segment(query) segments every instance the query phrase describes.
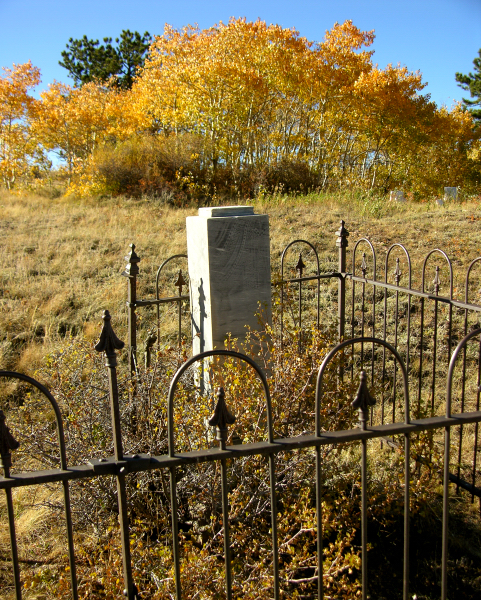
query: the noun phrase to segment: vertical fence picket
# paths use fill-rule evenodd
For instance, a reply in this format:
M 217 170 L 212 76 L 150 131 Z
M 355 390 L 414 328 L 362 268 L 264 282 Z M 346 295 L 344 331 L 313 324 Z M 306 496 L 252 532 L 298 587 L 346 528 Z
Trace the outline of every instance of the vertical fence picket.
M 317 279 L 317 298 L 316 321 L 317 326 L 319 327 L 320 317 L 320 265 L 318 252 L 314 246 L 310 242 L 300 239 L 296 239 L 287 245 L 284 249 L 281 256 L 281 278 L 279 284 L 281 288 L 280 325 L 280 337 L 281 349 L 284 345 L 284 305 L 285 294 L 284 289 L 285 285 L 294 282 L 298 282 L 298 351 L 301 352 L 302 346 L 302 293 L 303 273 L 306 266 L 303 261 L 302 256 L 302 252 L 299 253 L 298 261 L 295 267 L 298 277 L 294 279 L 284 279 L 285 263 L 285 259 L 288 251 L 293 245 L 298 244 L 307 245 L 314 254 L 316 261 L 316 275 L 307 279 Z
M 338 248 L 338 269 L 339 273 L 338 288 L 338 337 L 339 341 L 343 340 L 345 336 L 346 298 L 346 283 L 345 276 L 347 267 L 346 254 L 346 250 L 348 246 L 348 241 L 349 233 L 345 226 L 345 222 L 341 219 L 340 227 L 336 234 L 337 236 L 336 245 Z
M 442 567 L 441 600 L 447 600 L 448 575 L 448 536 L 449 532 L 448 528 L 449 508 L 449 478 L 450 449 L 450 426 L 446 426 L 445 431 L 443 483 L 443 505 L 442 528 Z M 448 370 L 446 393 L 446 405 L 445 410 L 446 418 L 450 418 L 452 413 L 452 387 L 456 362 L 459 355 L 464 349 L 469 341 L 477 336 L 481 336 L 481 327 L 469 333 L 458 345 L 452 354 Z
M 127 297 L 128 319 L 128 340 L 130 369 L 132 374 L 137 373 L 137 318 L 136 314 L 137 302 L 137 277 L 140 271 L 138 265 L 141 259 L 135 252 L 135 244 L 130 244 L 131 251 L 125 258 L 128 262 L 122 275 L 128 278 L 128 293 Z
M 473 491 L 471 495 L 471 502 L 474 502 L 474 490 L 476 482 L 477 449 L 478 443 L 478 434 L 479 426 L 477 422 L 474 426 L 474 435 L 473 464 L 471 476 Z M 481 257 L 478 257 L 469 264 L 466 274 L 465 281 L 465 291 L 464 298 L 465 304 L 468 304 L 470 299 L 470 278 L 473 268 L 481 263 Z M 456 492 L 458 495 L 460 489 L 459 482 L 461 475 L 461 465 L 464 428 L 462 424 L 459 428 L 458 447 L 457 473 L 458 481 L 456 487 Z M 467 348 L 465 344 L 463 351 L 462 383 L 461 396 L 461 412 L 464 412 L 465 406 L 466 380 L 467 356 Z M 477 392 L 476 397 L 476 410 L 479 410 L 480 403 L 481 369 L 481 340 L 480 340 L 478 352 Z M 464 310 L 464 338 L 468 333 L 468 321 L 469 311 L 466 307 Z M 481 497 L 480 499 L 480 511 L 481 509 Z
M 356 337 L 355 330 L 355 284 L 357 252 L 358 248 L 361 244 L 367 245 L 371 253 L 372 267 L 372 281 L 368 280 L 368 263 L 366 257 L 366 252 L 362 252 L 361 271 L 361 326 L 360 335 L 364 338 L 365 328 L 366 296 L 366 285 L 372 282 L 372 316 L 371 337 L 375 337 L 375 319 L 376 311 L 375 306 L 376 284 L 375 286 L 377 269 L 376 264 L 376 254 L 372 243 L 366 238 L 361 238 L 355 243 L 352 253 L 352 272 L 351 276 L 352 280 L 352 313 L 351 317 L 352 329 L 351 338 Z M 371 346 L 371 377 L 374 381 L 375 367 L 375 358 L 374 343 Z M 364 344 L 361 344 L 361 363 L 360 368 L 364 370 Z M 354 366 L 352 363 L 351 370 L 351 379 L 352 379 Z M 372 408 L 370 419 L 372 425 L 373 415 Z
M 382 346 L 393 355 L 402 373 L 406 418 L 404 422 L 408 423 L 410 418 L 410 411 L 408 374 L 402 358 L 398 351 L 390 344 L 384 340 L 378 338 L 364 337 L 358 337 L 340 343 L 326 355 L 319 369 L 316 386 L 315 407 L 315 428 L 316 436 L 321 436 L 320 412 L 323 390 L 323 378 L 329 364 L 337 353 L 342 353 L 345 347 L 363 343 L 369 343 Z M 362 573 L 362 594 L 363 600 L 368 599 L 367 555 L 367 440 L 361 437 L 362 450 L 361 465 L 361 519 Z M 367 423 L 370 409 L 375 403 L 367 387 L 366 373 L 362 370 L 360 384 L 356 396 L 351 406 L 359 411 L 359 427 L 362 432 L 366 432 L 368 428 Z M 410 508 L 409 503 L 409 491 L 405 491 L 405 502 L 404 511 L 405 515 L 404 530 L 409 533 Z M 405 547 L 409 542 L 409 537 L 405 540 L 404 557 L 409 560 L 409 548 Z M 320 459 L 317 459 L 317 482 L 320 486 Z M 409 583 L 405 581 L 404 588 L 405 600 L 407 600 L 409 592 Z M 317 510 L 318 530 L 320 527 L 321 510 Z M 408 458 L 404 463 L 409 465 L 409 456 L 410 448 L 408 442 L 407 446 Z M 404 564 L 404 572 L 409 574 L 409 565 Z M 405 478 L 405 482 L 409 488 L 409 469 L 408 474 Z M 322 593 L 322 585 L 319 589 L 320 598 Z M 318 543 L 318 552 L 323 547 Z
M 106 361 L 106 366 L 108 370 L 109 390 L 115 458 L 119 462 L 123 460 L 123 452 L 121 430 L 118 386 L 116 369 L 117 365 L 116 350 L 124 348 L 124 343 L 118 339 L 112 328 L 110 315 L 108 311 L 104 311 L 103 318 L 104 323 L 99 341 L 95 347 L 95 351 L 105 353 Z M 135 600 L 137 596 L 137 589 L 133 582 L 130 548 L 129 523 L 124 469 L 121 467 L 117 475 L 117 488 L 122 549 L 124 583 L 125 587 L 124 594 L 129 600 Z
M 322 515 L 322 496 L 321 491 L 322 487 L 322 465 L 321 448 L 317 445 L 315 449 L 316 459 L 316 515 L 317 537 L 317 561 L 318 583 L 318 599 L 323 600 L 324 595 L 323 574 L 323 538 Z M 316 436 L 320 436 L 320 428 L 316 422 Z
M 252 367 L 261 381 L 266 402 L 267 437 L 270 444 L 274 444 L 271 398 L 265 374 L 251 358 L 238 352 L 227 350 L 210 350 L 196 355 L 185 362 L 177 371 L 172 379 L 167 398 L 167 418 L 168 452 L 170 457 L 175 458 L 174 419 L 174 403 L 176 388 L 181 377 L 195 362 L 202 362 L 208 358 L 216 356 L 232 357 L 247 363 Z M 278 547 L 275 460 L 273 455 L 269 454 L 269 466 L 272 538 L 273 548 L 273 562 L 274 596 L 275 600 L 279 600 L 279 570 Z M 226 459 L 221 458 L 222 496 L 223 523 L 224 533 L 224 560 L 226 567 L 226 583 L 227 597 L 232 598 L 232 571 L 230 555 L 229 513 L 228 500 L 227 469 Z M 227 437 L 227 425 L 235 423 L 235 418 L 226 407 L 224 389 L 220 388 L 216 391 L 217 403 L 213 414 L 208 425 L 216 427 L 216 438 L 219 442 L 220 450 L 225 452 Z M 173 548 L 177 600 L 181 600 L 180 561 L 180 554 L 178 540 L 178 528 L 175 467 L 171 467 L 170 471 Z
M 7 505 L 7 512 L 12 560 L 16 600 L 21 600 L 22 596 L 21 587 L 18 553 L 15 524 L 15 516 L 12 497 L 12 490 L 8 488 L 5 490 Z M 5 414 L 0 409 L 0 466 L 3 470 L 5 479 L 10 477 L 11 457 L 11 450 L 17 450 L 20 445 L 10 432 L 5 422 Z

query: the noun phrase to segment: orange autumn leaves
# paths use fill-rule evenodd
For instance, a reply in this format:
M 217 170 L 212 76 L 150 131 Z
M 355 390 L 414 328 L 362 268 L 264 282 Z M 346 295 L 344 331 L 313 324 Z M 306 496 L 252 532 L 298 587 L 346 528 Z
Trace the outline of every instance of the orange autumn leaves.
M 12 180 L 12 164 L 26 165 L 33 147 L 56 152 L 64 159 L 71 180 L 88 171 L 100 146 L 113 145 L 142 134 L 172 139 L 195 135 L 199 140 L 199 163 L 206 172 L 220 169 L 235 176 L 248 170 L 266 170 L 282 164 L 303 165 L 321 188 L 344 187 L 380 188 L 407 187 L 429 194 L 446 185 L 475 186 L 479 171 L 478 137 L 470 117 L 459 108 L 439 109 L 421 92 L 425 86 L 420 74 L 389 65 L 383 70 L 372 63 L 374 32 L 362 32 L 349 21 L 334 26 L 319 43 L 306 40 L 296 30 L 240 18 L 203 30 L 190 26 L 177 30 L 167 25 L 151 46 L 145 65 L 138 73 L 131 90 L 123 91 L 109 85 L 90 83 L 76 89 L 54 82 L 38 101 L 27 100 L 29 89 L 38 83 L 33 66 L 21 65 L 30 74 L 29 85 L 17 83 L 20 108 L 12 119 L 19 126 L 18 150 L 0 156 L 3 181 Z M 16 147 L 16 139 L 10 135 L 0 118 L 0 147 Z

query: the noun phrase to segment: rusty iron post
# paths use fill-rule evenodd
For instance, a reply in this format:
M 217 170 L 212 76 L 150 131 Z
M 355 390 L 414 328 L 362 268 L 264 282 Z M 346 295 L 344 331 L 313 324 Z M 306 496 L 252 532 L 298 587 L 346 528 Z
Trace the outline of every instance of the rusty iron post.
M 367 572 L 367 441 L 363 439 L 362 444 L 361 473 L 361 493 L 362 497 L 361 516 L 361 532 L 362 554 L 362 599 L 367 600 L 368 577 Z M 371 407 L 375 405 L 375 401 L 368 390 L 366 373 L 362 370 L 360 380 L 360 384 L 356 396 L 351 405 L 354 409 L 358 409 L 359 413 L 359 428 L 364 432 L 367 428 L 367 424 Z
M 17 544 L 16 539 L 12 493 L 12 489 L 8 488 L 4 491 L 6 492 L 7 507 L 12 560 L 14 575 L 16 600 L 22 600 L 21 587 Z M 3 469 L 5 479 L 10 477 L 10 468 L 12 464 L 11 457 L 11 450 L 15 450 L 19 448 L 20 444 L 11 434 L 5 422 L 5 414 L 0 409 L 0 468 Z
M 224 553 L 226 576 L 226 594 L 227 600 L 232 600 L 232 576 L 230 546 L 229 513 L 228 496 L 227 469 L 227 464 L 226 459 L 222 458 L 221 463 L 222 493 L 222 503 L 224 539 Z M 225 451 L 228 435 L 228 425 L 235 424 L 236 418 L 229 410 L 226 404 L 224 389 L 219 386 L 216 391 L 217 402 L 213 414 L 208 422 L 210 426 L 216 426 L 216 438 L 219 442 L 219 447 Z
M 298 324 L 299 328 L 298 339 L 298 351 L 300 354 L 302 347 L 302 281 L 303 271 L 305 267 L 302 258 L 302 253 L 299 253 L 299 258 L 295 268 L 298 273 L 299 280 L 298 297 L 299 306 L 298 307 L 298 316 L 299 320 Z
M 137 325 L 136 320 L 137 286 L 137 276 L 139 272 L 138 264 L 141 260 L 135 251 L 135 244 L 130 244 L 130 252 L 125 258 L 128 262 L 122 275 L 129 279 L 127 304 L 128 310 L 128 339 L 130 366 L 131 373 L 134 374 L 137 372 L 137 348 L 136 329 Z
M 180 268 L 178 272 L 178 277 L 174 285 L 179 288 L 178 298 L 179 296 L 178 307 L 178 338 L 179 352 L 182 347 L 182 304 L 181 300 L 182 294 L 182 288 L 187 284 L 182 274 L 182 270 Z
M 337 237 L 336 244 L 339 250 L 338 253 L 338 269 L 339 273 L 338 292 L 338 328 L 339 342 L 343 341 L 345 333 L 345 322 L 346 288 L 345 278 L 346 268 L 346 249 L 348 245 L 348 241 L 349 231 L 344 227 L 345 223 L 342 219 L 341 221 L 340 228 L 336 233 Z
M 117 338 L 111 325 L 111 318 L 109 311 L 105 310 L 103 316 L 104 325 L 98 342 L 95 347 L 96 351 L 105 353 L 106 359 L 105 365 L 108 369 L 109 387 L 113 436 L 114 440 L 114 453 L 116 461 L 123 462 L 123 453 L 121 433 L 119 398 L 118 386 L 116 369 L 117 365 L 116 350 L 124 348 L 124 342 Z M 133 582 L 130 549 L 129 529 L 126 488 L 124 467 L 121 467 L 117 475 L 117 483 L 119 518 L 121 532 L 124 585 L 125 583 L 124 595 L 130 600 L 137 600 L 138 592 Z

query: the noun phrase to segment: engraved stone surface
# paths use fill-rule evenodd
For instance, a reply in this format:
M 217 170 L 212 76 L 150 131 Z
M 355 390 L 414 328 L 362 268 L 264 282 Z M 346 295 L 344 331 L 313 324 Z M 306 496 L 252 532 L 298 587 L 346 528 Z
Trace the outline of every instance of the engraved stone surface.
M 189 275 L 191 284 L 191 315 L 193 331 L 193 352 L 197 353 L 216 348 L 224 349 L 224 341 L 229 333 L 242 342 L 245 338 L 247 324 L 253 329 L 258 329 L 257 313 L 259 302 L 270 322 L 271 305 L 269 224 L 267 215 L 255 215 L 252 207 L 220 207 L 199 210 L 199 216 L 187 217 L 187 240 Z

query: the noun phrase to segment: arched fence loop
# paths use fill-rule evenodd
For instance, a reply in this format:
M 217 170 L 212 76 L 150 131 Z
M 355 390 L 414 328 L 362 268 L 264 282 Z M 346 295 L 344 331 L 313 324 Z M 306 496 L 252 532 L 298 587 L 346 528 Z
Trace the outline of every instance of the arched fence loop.
M 361 297 L 359 309 L 360 313 L 360 332 L 359 334 L 362 338 L 365 334 L 366 282 L 367 278 L 368 264 L 366 260 L 366 253 L 363 252 L 362 257 L 361 270 L 362 274 L 361 289 Z M 355 244 L 352 251 L 352 276 L 356 277 L 356 264 L 358 247 L 361 245 L 367 245 L 371 253 L 372 259 L 372 280 L 377 281 L 376 253 L 373 244 L 366 238 L 361 238 Z M 356 337 L 355 330 L 357 324 L 356 313 L 356 305 L 355 301 L 356 295 L 356 280 L 353 279 L 352 283 L 351 320 L 351 338 Z M 371 302 L 372 308 L 371 318 L 372 322 L 371 327 L 371 335 L 375 337 L 376 307 L 375 295 L 376 291 L 373 286 Z M 364 362 L 364 345 L 361 345 L 361 366 Z M 371 360 L 371 377 L 374 377 L 374 364 Z M 374 352 L 374 346 L 371 351 Z
M 241 353 L 228 350 L 213 350 L 197 354 L 187 361 L 178 369 L 171 382 L 167 399 L 168 411 L 168 453 L 171 458 L 175 458 L 174 435 L 174 402 L 177 386 L 183 374 L 197 362 L 203 362 L 209 358 L 218 356 L 234 358 L 246 363 L 254 370 L 261 381 L 266 402 L 268 444 L 274 444 L 271 397 L 265 374 L 251 358 Z M 232 600 L 232 569 L 231 562 L 227 470 L 227 459 L 221 457 L 222 503 L 224 541 L 225 581 L 226 596 L 228 600 Z M 279 564 L 277 534 L 277 511 L 275 461 L 274 455 L 269 453 L 270 495 L 273 560 L 274 596 L 276 600 L 280 599 L 279 584 Z M 172 466 L 170 470 L 170 485 L 172 509 L 171 513 L 176 594 L 178 599 L 182 598 L 178 516 L 176 481 L 176 467 Z M 221 451 L 226 449 L 227 431 L 227 425 L 235 422 L 235 417 L 230 412 L 227 407 L 223 388 L 216 389 L 217 403 L 209 423 L 216 428 Z
M 157 338 L 158 348 L 160 345 L 161 332 L 160 329 L 160 291 L 159 284 L 161 275 L 165 266 L 171 262 L 181 259 L 187 260 L 187 254 L 176 254 L 163 261 L 157 271 L 155 284 L 156 294 L 155 298 L 156 302 L 157 330 Z M 178 330 L 177 328 L 178 345 L 180 349 L 182 342 L 182 309 L 183 287 L 188 285 L 184 278 L 184 273 L 179 268 L 176 283 L 174 284 L 178 289 L 178 299 L 172 299 L 171 303 L 177 303 Z
M 26 383 L 37 389 L 47 400 L 54 412 L 58 439 L 60 471 L 64 472 L 68 471 L 63 423 L 60 409 L 54 397 L 46 387 L 32 377 L 17 372 L 0 370 L 0 378 L 11 379 Z M 74 600 L 78 599 L 78 593 L 75 558 L 69 484 L 68 480 L 62 480 L 64 512 L 66 521 L 66 527 L 72 596 Z M 21 600 L 21 588 L 18 549 L 16 538 L 14 510 L 11 489 L 6 488 L 7 511 L 9 524 L 12 561 L 14 573 L 16 599 Z M 12 444 L 13 437 L 8 430 L 4 413 L 0 409 L 0 445 L 1 451 L 0 468 L 3 468 L 5 478 L 11 478 L 10 468 L 12 464 L 10 452 L 20 446 L 19 442 Z
M 359 337 L 350 340 L 346 340 L 333 348 L 324 359 L 319 369 L 316 386 L 315 409 L 315 432 L 318 437 L 322 436 L 320 415 L 324 375 L 330 363 L 344 348 L 358 344 L 370 343 L 374 346 L 379 345 L 390 352 L 394 357 L 402 373 L 403 383 L 405 414 L 405 424 L 410 425 L 409 385 L 407 369 L 399 352 L 390 344 L 384 340 L 372 337 Z M 368 467 L 367 462 L 367 439 L 362 438 L 361 475 L 361 535 L 362 557 L 362 600 L 368 600 L 368 571 L 367 566 L 368 550 L 367 529 L 368 525 L 367 518 L 368 507 L 367 486 Z M 410 536 L 409 532 L 410 516 L 410 432 L 404 432 L 404 468 L 405 472 L 404 481 L 404 538 L 403 571 L 403 598 L 407 600 L 409 596 L 409 554 Z M 355 398 L 351 406 L 359 410 L 359 427 L 364 433 L 368 428 L 369 409 L 376 403 L 369 391 L 365 371 L 361 371 L 360 384 Z M 319 573 L 323 572 L 322 561 L 323 550 L 322 545 L 322 504 L 319 496 L 317 503 L 317 517 L 318 531 L 317 548 Z M 316 446 L 316 465 L 317 489 L 320 490 L 322 485 L 322 461 L 320 446 Z M 323 587 L 322 578 L 319 578 L 318 598 L 323 598 Z
M 320 321 L 320 264 L 318 252 L 314 245 L 307 241 L 302 239 L 296 239 L 288 244 L 284 249 L 281 256 L 281 279 L 279 283 L 281 290 L 280 336 L 281 340 L 281 347 L 283 343 L 284 322 L 285 286 L 291 283 L 298 283 L 298 347 L 300 352 L 302 346 L 302 310 L 303 306 L 302 293 L 302 283 L 310 281 L 317 280 L 316 293 L 317 306 L 316 313 L 316 323 L 318 328 Z M 290 248 L 297 244 L 307 245 L 314 254 L 316 265 L 316 271 L 314 276 L 304 276 L 304 270 L 306 267 L 302 259 L 302 252 L 299 253 L 298 261 L 295 268 L 298 273 L 298 278 L 284 279 L 284 274 L 285 258 Z

